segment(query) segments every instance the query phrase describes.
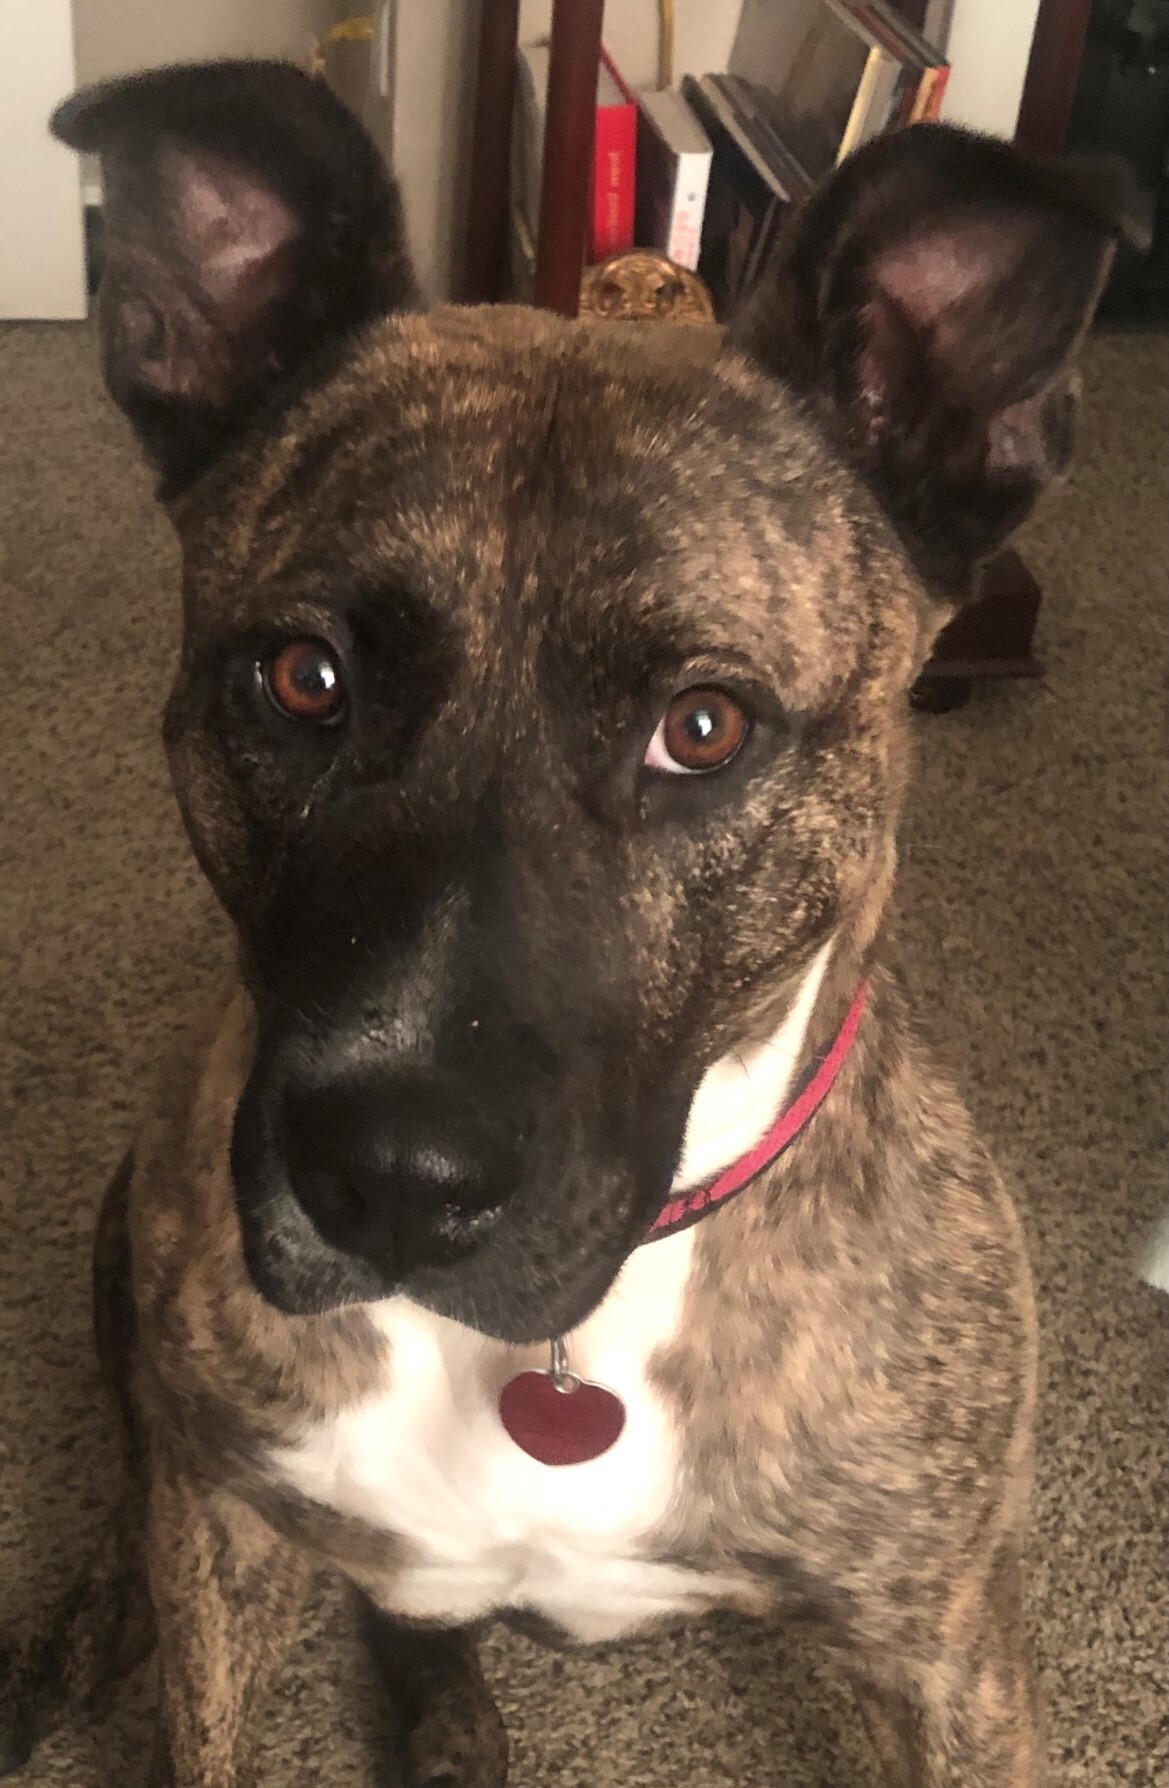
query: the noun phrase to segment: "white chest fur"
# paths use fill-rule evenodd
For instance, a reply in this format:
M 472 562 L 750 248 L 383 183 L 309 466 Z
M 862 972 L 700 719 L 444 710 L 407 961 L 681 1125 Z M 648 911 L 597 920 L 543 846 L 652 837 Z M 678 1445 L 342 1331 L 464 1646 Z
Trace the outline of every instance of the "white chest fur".
M 635 1252 L 605 1302 L 570 1340 L 572 1367 L 616 1391 L 626 1405 L 626 1425 L 616 1444 L 597 1460 L 549 1469 L 518 1448 L 500 1424 L 496 1404 L 504 1382 L 525 1365 L 547 1366 L 548 1351 L 507 1348 L 399 1298 L 386 1301 L 372 1313 L 392 1346 L 385 1390 L 345 1410 L 273 1460 L 280 1474 L 308 1497 L 404 1538 L 415 1558 L 386 1587 L 387 1604 L 404 1616 L 463 1621 L 509 1606 L 537 1610 L 584 1641 L 608 1638 L 686 1603 L 691 1593 L 710 1594 L 678 1569 L 644 1559 L 644 1541 L 668 1510 L 676 1477 L 676 1443 L 666 1411 L 646 1381 L 647 1360 L 678 1328 L 694 1236 L 688 1231 Z
M 270 1458 L 276 1475 L 312 1500 L 402 1538 L 412 1556 L 383 1592 L 387 1610 L 418 1619 L 466 1621 L 506 1607 L 535 1610 L 582 1641 L 608 1640 L 667 1614 L 719 1600 L 736 1587 L 649 1557 L 653 1535 L 665 1523 L 677 1485 L 682 1438 L 650 1380 L 651 1359 L 679 1332 L 696 1233 L 692 1229 L 635 1250 L 600 1308 L 568 1339 L 572 1369 L 613 1389 L 626 1405 L 626 1424 L 616 1444 L 598 1459 L 573 1466 L 547 1468 L 517 1448 L 501 1425 L 496 1407 L 501 1386 L 519 1369 L 547 1365 L 547 1350 L 512 1349 L 395 1297 L 369 1311 L 389 1342 L 386 1383 L 378 1392 L 319 1424 Z M 826 949 L 813 965 L 783 1025 L 760 1050 L 715 1064 L 695 1096 L 676 1191 L 695 1185 L 746 1151 L 765 1133 L 785 1095 L 825 967 Z

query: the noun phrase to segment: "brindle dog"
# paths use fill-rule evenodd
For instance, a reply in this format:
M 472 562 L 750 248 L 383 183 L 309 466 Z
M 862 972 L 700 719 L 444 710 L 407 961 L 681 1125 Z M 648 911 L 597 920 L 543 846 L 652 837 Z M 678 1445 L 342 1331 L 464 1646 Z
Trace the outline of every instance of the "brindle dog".
M 881 953 L 907 759 L 907 693 L 941 622 L 1070 453 L 1075 355 L 1117 236 L 1118 195 L 1110 175 L 1036 164 L 1000 144 L 942 127 L 915 128 L 863 148 L 792 219 L 764 283 L 730 333 L 573 324 L 522 309 L 421 310 L 402 240 L 398 200 L 369 141 L 324 87 L 279 64 L 168 70 L 79 94 L 57 114 L 57 135 L 104 160 L 107 244 L 99 313 L 107 383 L 153 461 L 184 552 L 184 644 L 164 734 L 192 845 L 239 933 L 240 975 L 178 1065 L 105 1205 L 98 1245 L 98 1339 L 127 1420 L 127 1492 L 105 1556 L 46 1636 L 8 1660 L 6 1762 L 18 1766 L 62 1703 L 100 1705 L 113 1676 L 158 1643 L 162 1696 L 153 1788 L 242 1788 L 256 1707 L 295 1631 L 311 1563 L 330 1562 L 360 1588 L 381 1673 L 399 1705 L 407 1781 L 498 1788 L 507 1744 L 470 1644 L 478 1623 L 503 1613 L 588 1641 L 716 1605 L 814 1622 L 848 1667 L 890 1783 L 902 1788 L 1035 1788 L 1044 1768 L 1019 1606 L 1037 1339 L 1019 1224 L 958 1099 L 921 1048 Z M 621 1396 L 627 1423 L 608 1453 L 567 1467 L 538 1463 L 508 1437 L 496 1408 L 502 1384 L 567 1335 L 570 1364 Z M 861 1020 L 829 1094 L 788 1151 L 696 1227 L 646 1243 L 658 1209 L 750 1152 L 867 987 Z

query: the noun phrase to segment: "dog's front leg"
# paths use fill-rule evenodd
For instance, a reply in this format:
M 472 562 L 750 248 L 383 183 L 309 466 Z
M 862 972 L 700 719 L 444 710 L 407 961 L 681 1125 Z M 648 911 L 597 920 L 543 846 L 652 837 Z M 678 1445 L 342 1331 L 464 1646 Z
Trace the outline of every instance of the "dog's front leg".
M 392 1701 L 400 1725 L 406 1788 L 502 1788 L 507 1779 L 508 1749 L 505 1728 L 480 1667 L 472 1633 L 467 1630 L 432 1628 L 396 1620 L 367 1603 L 365 1608 L 367 1632 L 377 1671 Z
M 236 1497 L 202 1487 L 171 1460 L 153 1460 L 148 1527 L 148 1568 L 159 1633 L 160 1731 L 149 1788 L 243 1788 L 250 1783 L 254 1711 L 281 1664 L 296 1627 L 311 1575 L 307 1557 L 275 1534 L 255 1512 Z
M 922 1688 L 906 1691 L 866 1682 L 853 1683 L 863 1718 L 882 1765 L 886 1788 L 1042 1788 L 1045 1775 L 1028 1668 L 1020 1659 L 984 1659 L 972 1668 L 967 1661 L 944 1660 Z
M 939 1634 L 936 1656 L 925 1662 L 920 1656 L 898 1668 L 884 1655 L 864 1677 L 854 1676 L 854 1687 L 865 1723 L 882 1764 L 888 1788 L 1042 1788 L 1046 1774 L 1034 1683 L 1019 1601 L 1017 1562 L 1010 1547 L 974 1607 L 964 1598 L 961 1607 L 952 1609 Z

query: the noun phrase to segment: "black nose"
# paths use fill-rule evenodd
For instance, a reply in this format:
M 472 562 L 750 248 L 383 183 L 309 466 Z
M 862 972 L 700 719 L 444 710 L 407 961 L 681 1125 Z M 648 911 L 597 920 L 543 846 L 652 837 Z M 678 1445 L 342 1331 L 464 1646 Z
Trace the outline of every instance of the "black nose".
M 495 1222 L 516 1178 L 518 1145 L 502 1118 L 471 1112 L 457 1090 L 420 1079 L 392 1078 L 371 1074 L 303 1088 L 287 1087 L 282 1101 L 286 1168 L 293 1193 L 325 1240 L 346 1252 L 359 1254 L 398 1277 L 415 1267 L 447 1264 L 472 1251 Z

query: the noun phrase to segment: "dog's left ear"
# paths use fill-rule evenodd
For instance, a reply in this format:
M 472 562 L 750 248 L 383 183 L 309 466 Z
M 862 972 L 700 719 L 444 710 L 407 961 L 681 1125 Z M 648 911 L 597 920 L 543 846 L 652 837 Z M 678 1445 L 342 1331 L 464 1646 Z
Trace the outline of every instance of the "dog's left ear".
M 1121 165 L 1039 162 L 998 141 L 943 126 L 926 124 L 879 138 L 848 159 L 791 219 L 764 280 L 731 330 L 735 344 L 811 402 L 846 457 L 865 475 L 936 595 L 957 602 L 969 592 L 973 566 L 1003 543 L 1025 517 L 1042 488 L 1070 457 L 1078 385 L 1070 362 L 1094 311 L 1123 223 L 1129 188 Z
M 327 86 L 285 63 L 228 62 L 168 68 L 83 90 L 64 103 L 51 121 L 54 135 L 76 149 L 101 155 L 105 257 L 98 308 L 105 376 L 113 399 L 125 410 L 162 478 L 162 495 L 172 495 L 198 473 L 262 405 L 275 401 L 315 355 L 378 316 L 418 302 L 404 243 L 398 192 L 365 130 Z

